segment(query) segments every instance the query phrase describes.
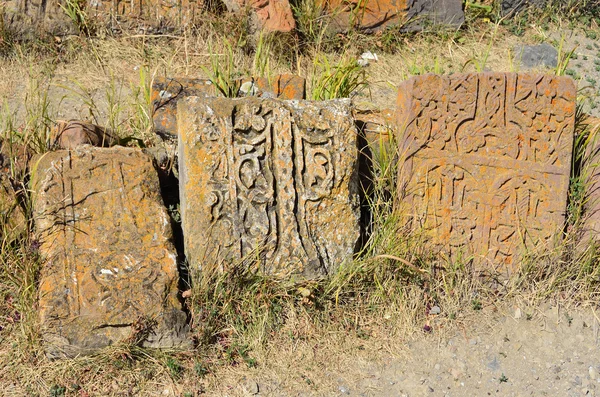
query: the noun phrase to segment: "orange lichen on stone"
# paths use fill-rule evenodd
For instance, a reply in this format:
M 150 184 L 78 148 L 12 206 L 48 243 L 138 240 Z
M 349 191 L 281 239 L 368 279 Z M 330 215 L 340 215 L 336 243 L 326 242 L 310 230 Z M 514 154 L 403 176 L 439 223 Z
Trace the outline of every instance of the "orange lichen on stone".
M 301 100 L 306 98 L 306 82 L 304 78 L 296 75 L 287 74 L 277 75 L 272 86 L 272 90 L 275 94 L 277 98 L 285 100 Z
M 550 244 L 553 236 L 564 226 L 574 132 L 576 86 L 570 78 L 527 74 L 482 73 L 445 76 L 429 75 L 412 78 L 400 86 L 398 100 L 398 123 L 400 156 L 398 204 L 411 221 L 414 228 L 423 229 L 430 240 L 432 247 L 452 255 L 463 254 L 463 258 L 474 257 L 477 263 L 487 262 L 492 266 L 515 266 L 521 250 L 539 244 Z
M 93 353 L 98 349 L 119 342 L 138 340 L 146 346 L 161 347 L 187 346 L 186 331 L 186 317 L 177 298 L 178 275 L 175 249 L 171 242 L 172 234 L 168 214 L 163 206 L 157 174 L 150 158 L 138 149 L 117 147 L 108 149 L 83 146 L 71 151 L 65 150 L 47 153 L 34 160 L 33 180 L 35 228 L 45 262 L 41 271 L 39 291 L 39 309 L 43 339 L 50 357 L 71 357 L 76 355 Z M 147 333 L 135 334 L 141 322 L 149 329 Z
M 186 256 L 192 267 L 212 267 L 228 262 L 237 262 L 244 259 L 250 263 L 257 262 L 265 272 L 285 277 L 294 274 L 311 278 L 334 272 L 341 263 L 351 259 L 360 236 L 357 137 L 348 100 L 323 102 L 285 101 L 254 98 L 231 99 L 191 97 L 179 102 L 178 113 L 181 215 L 184 232 Z

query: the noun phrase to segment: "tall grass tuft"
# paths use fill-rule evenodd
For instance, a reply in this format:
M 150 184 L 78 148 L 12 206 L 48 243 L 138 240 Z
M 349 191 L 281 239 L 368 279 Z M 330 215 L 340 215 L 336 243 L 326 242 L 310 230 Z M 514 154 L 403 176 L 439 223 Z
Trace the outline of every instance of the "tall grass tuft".
M 311 85 L 312 91 L 311 98 L 314 100 L 327 100 L 339 98 L 349 98 L 368 87 L 366 72 L 357 62 L 357 60 L 349 57 L 344 57 L 336 64 L 331 64 L 324 54 L 316 55 L 313 65 L 314 71 Z

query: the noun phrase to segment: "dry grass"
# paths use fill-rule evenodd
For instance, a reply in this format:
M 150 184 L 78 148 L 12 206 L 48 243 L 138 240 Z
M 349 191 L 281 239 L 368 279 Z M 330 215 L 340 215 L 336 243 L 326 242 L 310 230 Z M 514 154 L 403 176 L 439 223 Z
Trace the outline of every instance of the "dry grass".
M 426 252 L 418 236 L 401 229 L 390 204 L 389 193 L 394 191 L 394 152 L 387 150 L 374 160 L 376 179 L 371 205 L 374 211 L 374 235 L 362 256 L 330 279 L 296 284 L 262 276 L 242 266 L 227 273 L 207 272 L 195 276 L 191 305 L 193 333 L 200 346 L 193 352 L 154 351 L 126 345 L 113 347 L 96 356 L 50 363 L 41 350 L 36 315 L 36 280 L 39 263 L 35 242 L 28 237 L 2 243 L 0 278 L 0 362 L 0 395 L 81 396 L 169 395 L 244 395 L 243 378 L 254 379 L 264 384 L 277 383 L 289 394 L 307 390 L 317 395 L 332 388 L 333 374 L 353 375 L 369 364 L 390 356 L 402 356 L 406 340 L 423 336 L 424 325 L 433 328 L 432 338 L 442 338 L 446 332 L 469 326 L 475 316 L 480 323 L 492 318 L 513 301 L 524 301 L 534 305 L 551 298 L 583 303 L 597 298 L 600 276 L 596 252 L 572 255 L 574 230 L 558 248 L 533 251 L 511 278 L 482 273 L 466 262 L 449 263 Z M 209 21 L 206 28 L 163 37 L 141 35 L 97 38 L 68 37 L 32 50 L 30 43 L 15 44 L 0 62 L 0 84 L 3 108 L 0 115 L 3 137 L 10 136 L 43 152 L 47 131 L 57 119 L 79 118 L 113 128 L 123 135 L 137 136 L 147 145 L 154 145 L 145 95 L 155 75 L 203 77 L 212 60 L 211 48 L 225 48 L 225 42 L 233 45 L 233 62 L 239 75 L 249 74 L 255 64 L 253 39 L 227 19 Z M 287 36 L 270 39 L 269 70 L 271 74 L 291 72 L 317 82 L 315 57 L 325 57 L 331 63 L 359 55 L 365 48 L 378 53 L 380 60 L 365 69 L 370 89 L 360 97 L 386 109 L 394 106 L 395 86 L 412 75 L 434 72 L 445 73 L 476 70 L 515 71 L 511 48 L 525 39 L 510 34 L 511 26 L 476 19 L 469 28 L 458 32 L 435 32 L 413 35 L 368 37 L 354 31 L 346 37 L 328 37 L 320 31 L 313 32 L 312 41 Z M 539 25 L 526 27 L 525 41 L 539 41 Z M 431 316 L 426 313 L 433 304 L 444 308 L 444 316 Z M 575 231 L 578 219 L 569 221 Z M 554 29 L 563 25 L 557 20 Z

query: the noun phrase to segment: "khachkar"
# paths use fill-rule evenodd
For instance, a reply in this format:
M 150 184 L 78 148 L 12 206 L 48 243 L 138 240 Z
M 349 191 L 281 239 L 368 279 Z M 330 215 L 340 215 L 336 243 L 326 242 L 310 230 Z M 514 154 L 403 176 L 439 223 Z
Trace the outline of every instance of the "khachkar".
M 576 87 L 571 78 L 526 74 L 483 73 L 443 76 L 429 75 L 412 78 L 400 87 L 398 105 L 400 138 L 399 201 L 401 210 L 408 215 L 414 228 L 423 230 L 434 248 L 455 256 L 460 253 L 463 259 L 473 257 L 476 262 L 509 269 L 515 265 L 520 251 L 541 243 L 547 247 L 564 223 L 568 190 L 574 130 Z
M 186 345 L 186 317 L 177 298 L 178 276 L 175 249 L 171 242 L 171 227 L 168 215 L 163 207 L 157 174 L 150 158 L 138 149 L 126 148 L 98 148 L 84 146 L 72 151 L 65 150 L 47 153 L 39 158 L 33 175 L 35 223 L 37 237 L 41 243 L 40 250 L 45 259 L 41 274 L 39 299 L 42 333 L 48 355 L 52 357 L 72 356 L 94 352 L 99 348 L 119 342 L 130 341 L 153 347 L 174 347 Z
M 178 115 L 181 213 L 184 233 L 186 256 L 192 267 L 205 267 L 246 260 L 259 263 L 264 272 L 281 276 L 298 275 L 309 278 L 327 274 L 333 271 L 343 262 L 352 258 L 360 233 L 360 218 L 357 164 L 357 134 L 350 111 L 350 102 L 345 100 L 323 102 L 287 101 L 253 98 L 234 99 L 189 97 L 178 103 Z

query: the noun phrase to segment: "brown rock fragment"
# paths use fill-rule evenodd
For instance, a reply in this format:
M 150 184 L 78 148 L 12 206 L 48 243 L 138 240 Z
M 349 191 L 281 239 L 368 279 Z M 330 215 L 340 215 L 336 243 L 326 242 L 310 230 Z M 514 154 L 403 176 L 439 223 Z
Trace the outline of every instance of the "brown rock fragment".
M 370 31 L 379 31 L 387 27 L 400 24 L 408 30 L 422 30 L 426 20 L 429 24 L 458 27 L 464 22 L 463 2 L 458 0 L 324 0 L 318 0 L 318 4 L 332 16 L 330 28 L 336 31 L 347 31 L 354 28 Z
M 0 242 L 8 242 L 25 235 L 28 231 L 28 226 L 23 204 L 25 191 L 25 175 L 28 162 L 30 158 L 30 152 L 26 146 L 18 144 L 12 143 L 6 140 L 0 140 Z
M 306 82 L 304 78 L 296 75 L 287 74 L 283 74 L 275 77 L 272 89 L 276 93 L 277 98 L 285 100 L 301 100 L 306 98 Z
M 178 278 L 175 249 L 170 241 L 171 231 L 168 215 L 163 207 L 157 175 L 150 158 L 137 149 L 127 148 L 97 148 L 85 146 L 72 151 L 59 151 L 47 153 L 36 160 L 37 165 L 33 175 L 35 225 L 37 238 L 41 243 L 40 251 L 46 260 L 40 276 L 39 299 L 42 333 L 48 355 L 53 358 L 93 353 L 98 349 L 118 342 L 139 340 L 144 346 L 161 347 L 187 346 L 185 316 L 177 299 Z
M 317 2 L 323 7 L 333 16 L 332 24 L 334 29 L 340 31 L 345 31 L 353 27 L 357 27 L 365 29 L 379 29 L 390 24 L 401 22 L 407 14 L 409 6 L 407 0 L 385 0 L 381 1 L 373 0 L 362 1 L 354 0 L 350 1 L 340 0 L 325 0 Z
M 587 137 L 584 138 L 588 142 L 583 153 L 578 153 L 581 157 L 581 176 L 584 190 L 583 207 L 583 218 L 581 224 L 582 234 L 580 240 L 579 250 L 583 251 L 591 244 L 597 244 L 600 240 L 600 119 L 590 116 L 585 116 L 582 122 L 587 128 Z
M 53 147 L 59 149 L 72 149 L 82 145 L 90 145 L 100 147 L 108 147 L 119 144 L 120 139 L 115 135 L 105 129 L 94 124 L 75 120 L 68 121 L 58 121 L 52 132 L 51 139 Z
M 177 107 L 177 101 L 188 96 L 214 96 L 218 94 L 216 89 L 209 79 L 180 78 L 176 78 L 157 77 L 153 82 L 151 92 L 151 101 L 153 109 L 153 120 L 155 131 L 160 134 L 176 135 L 177 127 L 177 121 L 176 117 Z
M 295 29 L 295 22 L 290 4 L 288 0 L 223 0 L 229 11 L 237 12 L 247 7 L 251 9 L 255 16 L 255 26 L 269 32 L 289 32 Z
M 552 236 L 564 225 L 569 182 L 574 126 L 576 87 L 571 78 L 526 74 L 483 73 L 479 74 L 457 74 L 449 76 L 426 75 L 413 78 L 400 86 L 398 100 L 398 114 L 400 162 L 398 203 L 415 228 L 423 231 L 432 248 L 454 255 L 462 253 L 462 259 L 473 257 L 477 263 L 486 262 L 493 267 L 509 268 L 517 266 L 520 252 L 537 244 L 550 244 Z
M 349 101 L 309 102 L 251 98 L 235 99 L 190 97 L 179 103 L 178 114 L 181 212 L 185 239 L 186 255 L 192 266 L 211 267 L 223 262 L 247 259 L 250 263 L 257 261 L 265 272 L 285 277 L 293 274 L 314 277 L 331 273 L 343 262 L 351 259 L 360 234 L 357 159 L 357 133 L 351 116 Z
M 251 94 L 245 96 L 254 96 L 268 98 L 276 98 L 286 100 L 300 100 L 305 99 L 305 89 L 306 83 L 305 79 L 299 76 L 288 74 L 282 74 L 270 79 L 263 77 L 243 79 L 240 82 L 240 86 L 250 83 L 253 85 L 252 92 L 245 94 Z

